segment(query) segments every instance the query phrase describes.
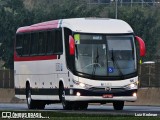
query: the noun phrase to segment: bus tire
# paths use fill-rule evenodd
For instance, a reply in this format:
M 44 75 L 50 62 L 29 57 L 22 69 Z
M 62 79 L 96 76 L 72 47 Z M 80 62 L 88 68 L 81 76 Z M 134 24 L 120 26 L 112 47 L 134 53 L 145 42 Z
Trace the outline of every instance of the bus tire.
M 44 103 L 41 101 L 36 100 L 32 100 L 31 95 L 31 90 L 29 84 L 26 88 L 26 96 L 28 109 L 44 109 L 45 107 L 45 103 Z
M 45 103 L 42 101 L 33 101 L 36 102 L 36 108 L 39 109 L 44 109 L 45 107 Z
M 63 84 L 60 84 L 59 91 L 59 93 L 60 99 L 62 103 L 63 109 L 67 110 L 71 110 L 73 105 L 72 106 L 72 102 L 66 101 L 65 98 L 65 90 Z
M 73 102 L 72 107 L 73 110 L 79 110 L 80 109 L 80 105 L 79 102 Z
M 81 102 L 80 104 L 80 108 L 79 106 L 80 110 L 87 110 L 88 106 L 88 103 L 86 102 Z
M 86 110 L 88 106 L 88 103 L 86 102 L 73 102 L 72 108 L 75 110 Z
M 36 109 L 36 105 L 34 100 L 32 100 L 31 95 L 31 90 L 29 85 L 27 85 L 26 90 L 26 97 L 28 109 Z
M 115 101 L 117 102 L 113 102 L 114 111 L 115 110 L 123 110 L 124 105 L 124 101 Z

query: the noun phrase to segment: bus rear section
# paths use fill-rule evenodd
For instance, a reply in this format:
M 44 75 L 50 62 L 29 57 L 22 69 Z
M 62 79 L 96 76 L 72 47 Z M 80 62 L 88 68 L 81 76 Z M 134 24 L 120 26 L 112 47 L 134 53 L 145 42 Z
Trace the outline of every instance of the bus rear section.
M 29 30 L 36 30 L 31 27 L 48 26 L 42 31 L 47 32 L 46 28 L 52 28 L 54 30 L 60 29 L 59 37 L 54 41 L 59 40 L 63 42 L 53 42 L 54 46 L 53 45 L 52 49 L 59 45 L 56 43 L 61 43 L 61 52 L 53 53 L 49 54 L 56 57 L 54 58 L 47 58 L 40 61 L 32 61 L 15 62 L 15 70 L 18 71 L 18 67 L 21 67 L 24 72 L 25 73 L 21 74 L 16 72 L 16 77 L 15 81 L 17 90 L 22 89 L 28 92 L 22 92 L 17 95 L 21 99 L 26 97 L 29 108 L 38 108 L 36 105 L 43 106 L 39 108 L 44 108 L 45 104 L 61 102 L 64 109 L 87 109 L 89 103 L 99 103 L 103 104 L 108 103 L 113 103 L 114 110 L 122 110 L 124 106 L 124 102 L 127 101 L 133 102 L 137 100 L 138 79 L 137 60 L 136 40 L 139 44 L 139 52 L 141 57 L 145 56 L 145 45 L 143 40 L 139 37 L 134 35 L 132 28 L 125 22 L 121 20 L 110 19 L 88 18 L 75 18 L 71 19 L 67 19 L 59 20 L 55 29 L 55 21 L 51 21 L 30 26 L 29 28 L 20 28 L 19 31 L 27 31 L 27 32 L 23 34 L 28 34 Z M 56 32 L 50 36 L 46 33 L 46 42 L 52 36 L 57 36 Z M 34 32 L 41 31 L 42 28 L 39 28 Z M 39 68 L 33 72 L 34 67 Z M 16 80 L 21 77 L 24 80 Z M 29 90 L 26 86 L 26 84 L 29 84 Z M 36 87 L 35 83 L 40 84 Z M 43 56 L 47 56 L 46 52 Z M 36 76 L 33 81 L 33 76 Z M 49 46 L 53 44 L 48 44 Z M 49 85 L 49 83 L 53 85 Z

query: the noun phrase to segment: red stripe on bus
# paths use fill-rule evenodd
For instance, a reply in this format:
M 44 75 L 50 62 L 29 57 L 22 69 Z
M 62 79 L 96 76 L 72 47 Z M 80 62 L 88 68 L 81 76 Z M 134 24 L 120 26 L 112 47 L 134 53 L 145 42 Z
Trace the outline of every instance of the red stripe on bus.
M 59 27 L 58 24 L 59 20 L 52 20 L 54 21 L 50 21 L 36 24 L 29 26 L 19 28 L 16 33 L 23 33 L 28 32 L 39 31 L 43 30 L 41 31 L 45 30 L 49 30 L 54 28 L 58 28 Z
M 14 56 L 14 61 L 34 61 L 47 60 L 57 59 L 57 55 L 49 55 L 47 56 L 34 56 L 24 57 Z

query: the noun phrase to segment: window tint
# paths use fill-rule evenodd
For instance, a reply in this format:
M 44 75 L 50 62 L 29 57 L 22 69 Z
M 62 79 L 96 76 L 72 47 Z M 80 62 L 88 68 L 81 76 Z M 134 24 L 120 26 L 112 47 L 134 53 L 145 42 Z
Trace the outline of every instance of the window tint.
M 39 35 L 39 40 L 37 44 L 38 44 L 39 51 L 39 55 L 44 55 L 46 51 L 46 46 L 47 38 L 46 34 L 47 36 L 46 32 L 40 32 Z
M 39 34 L 37 33 L 31 33 L 31 44 L 30 51 L 30 55 L 33 56 L 38 54 L 38 40 Z
M 63 52 L 62 36 L 62 34 L 61 30 L 57 29 L 58 30 L 48 31 L 47 36 L 47 41 L 48 39 L 47 46 L 47 54 L 62 54 Z
M 56 30 L 55 43 L 56 44 L 55 49 L 55 53 L 60 54 L 64 53 L 63 52 L 62 38 L 62 34 L 60 30 Z
M 23 56 L 28 56 L 29 55 L 30 41 L 30 34 L 25 34 L 23 37 Z
M 47 34 L 47 54 L 53 54 L 54 52 L 54 50 L 53 50 L 55 43 L 54 45 L 54 40 L 55 34 L 54 33 L 56 32 L 52 31 L 48 31 Z
M 63 52 L 62 35 L 62 31 L 59 29 L 53 29 L 55 30 L 48 31 L 44 31 L 31 33 L 19 34 L 16 37 L 16 50 L 18 55 L 21 56 L 36 56 L 41 55 L 62 54 Z
M 18 55 L 21 56 L 22 56 L 22 51 L 23 45 L 22 47 L 23 41 L 23 36 L 21 35 L 17 35 L 16 38 L 16 48 L 15 48 Z

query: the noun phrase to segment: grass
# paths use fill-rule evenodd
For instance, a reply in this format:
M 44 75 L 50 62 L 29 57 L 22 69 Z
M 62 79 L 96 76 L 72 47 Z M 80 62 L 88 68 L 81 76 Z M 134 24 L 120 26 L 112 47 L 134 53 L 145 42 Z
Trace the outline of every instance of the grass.
M 156 117 L 140 117 L 132 115 L 112 115 L 107 113 L 105 114 L 99 114 L 95 113 L 97 114 L 76 113 L 68 113 L 53 111 L 12 111 L 10 112 L 21 113 L 42 113 L 40 114 L 44 117 L 49 117 L 50 119 L 51 120 L 129 120 L 127 119 L 132 120 L 159 120 L 160 118 L 160 116 Z M 5 111 L 0 111 L 0 116 L 2 115 L 1 113 Z M 34 119 L 26 119 L 29 120 L 36 120 Z
M 144 117 L 137 117 L 139 118 L 135 117 L 69 117 L 65 118 L 67 117 L 63 118 L 64 117 L 60 118 L 55 118 L 57 117 L 49 119 L 52 120 L 159 120 L 159 118 Z

